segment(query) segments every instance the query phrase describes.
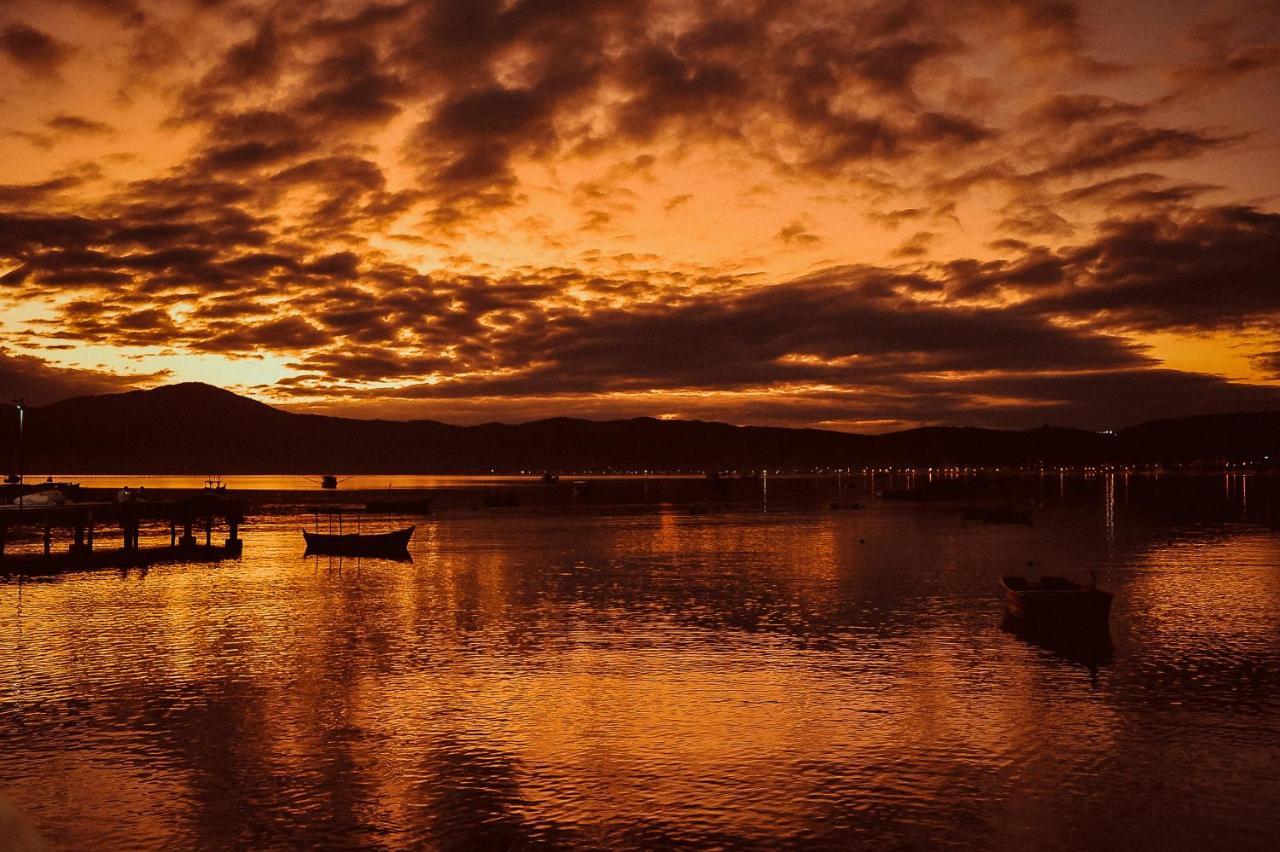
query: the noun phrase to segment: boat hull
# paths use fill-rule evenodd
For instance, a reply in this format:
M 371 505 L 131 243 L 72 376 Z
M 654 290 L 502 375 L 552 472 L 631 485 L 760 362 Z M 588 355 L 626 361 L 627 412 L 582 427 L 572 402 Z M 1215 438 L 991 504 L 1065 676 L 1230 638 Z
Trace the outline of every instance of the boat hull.
M 1058 578 L 1047 578 L 1039 584 L 1029 584 L 1021 578 L 1006 577 L 1003 582 L 1007 612 L 1029 628 L 1040 630 L 1066 631 L 1073 630 L 1094 630 L 1108 627 L 1112 598 L 1111 593 L 1093 588 L 1085 588 Z
M 354 556 L 391 556 L 402 555 L 406 553 L 415 528 L 411 526 L 403 529 L 381 534 L 328 534 L 303 531 L 307 554 Z

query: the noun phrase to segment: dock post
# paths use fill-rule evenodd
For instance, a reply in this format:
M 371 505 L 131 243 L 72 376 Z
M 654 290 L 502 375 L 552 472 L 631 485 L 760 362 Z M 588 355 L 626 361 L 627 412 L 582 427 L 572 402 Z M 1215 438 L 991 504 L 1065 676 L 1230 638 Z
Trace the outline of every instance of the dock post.
M 205 546 L 210 548 L 212 540 L 212 534 L 213 520 L 211 516 L 206 516 L 205 523 L 206 541 Z
M 193 524 L 189 517 L 184 519 L 184 532 L 180 542 L 180 546 L 185 547 L 193 547 L 196 543 L 192 532 Z
M 176 519 L 170 517 L 170 547 L 175 547 L 177 543 Z
M 73 528 L 73 534 L 74 538 L 70 550 L 71 553 L 76 554 L 83 552 L 85 548 L 85 526 L 82 524 L 76 524 Z
M 7 527 L 0 523 L 0 559 L 2 559 L 4 555 L 4 550 L 7 537 Z
M 43 541 L 44 553 L 47 557 L 51 552 L 52 540 L 50 523 L 46 515 L 43 536 Z
M 242 540 L 238 536 L 238 521 L 234 519 L 228 519 L 229 534 L 225 544 L 225 549 L 229 554 L 238 555 L 242 552 L 243 544 Z
M 86 523 L 86 537 L 85 542 L 87 551 L 92 553 L 94 541 L 94 521 L 92 513 L 91 511 Z

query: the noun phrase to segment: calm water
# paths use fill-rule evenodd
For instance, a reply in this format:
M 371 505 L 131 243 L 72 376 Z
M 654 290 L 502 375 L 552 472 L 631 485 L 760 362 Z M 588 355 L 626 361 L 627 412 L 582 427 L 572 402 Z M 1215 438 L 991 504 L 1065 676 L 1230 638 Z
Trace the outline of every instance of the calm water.
M 59 848 L 243 848 L 776 847 L 1273 849 L 1280 834 L 1280 533 L 1256 524 L 1155 520 L 1115 499 L 1046 508 L 1033 528 L 962 524 L 953 506 L 874 505 L 857 513 L 797 505 L 766 513 L 745 504 L 697 515 L 676 506 L 640 510 L 463 512 L 419 522 L 412 564 L 301 558 L 300 516 L 270 515 L 250 525 L 241 561 L 0 584 L 0 791 Z M 1091 568 L 1115 594 L 1112 658 L 1093 668 L 1001 631 L 998 578 L 1027 562 L 1083 578 Z

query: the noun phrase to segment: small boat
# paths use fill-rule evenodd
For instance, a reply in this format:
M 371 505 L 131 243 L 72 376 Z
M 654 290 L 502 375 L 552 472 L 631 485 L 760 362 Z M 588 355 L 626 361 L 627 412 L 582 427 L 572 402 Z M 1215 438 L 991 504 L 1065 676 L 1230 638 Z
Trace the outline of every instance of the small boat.
M 221 477 L 211 477 L 205 481 L 203 492 L 210 493 L 221 493 L 227 491 L 227 486 Z
M 541 477 L 543 483 L 548 484 L 553 484 L 559 481 L 560 475 L 552 471 L 544 471 Z
M 68 502 L 67 496 L 57 489 L 47 489 L 19 496 L 13 500 L 13 504 L 27 508 L 65 506 Z
M 336 475 L 322 475 L 320 482 L 321 487 L 325 489 L 336 489 L 338 486 L 338 479 Z
M 4 477 L 3 483 L 7 485 L 20 485 L 23 481 L 23 477 L 20 475 L 12 472 Z
M 1019 576 L 1006 576 L 1002 578 L 1007 612 L 1029 627 L 1039 629 L 1080 630 L 1105 628 L 1108 624 L 1112 598 L 1111 593 L 1100 590 L 1092 583 L 1087 587 L 1063 577 L 1046 576 L 1035 582 Z
M 416 499 L 392 500 L 378 500 L 365 502 L 365 512 L 384 514 L 404 514 L 427 515 L 431 512 L 432 497 Z
M 980 521 L 985 524 L 1019 524 L 1031 526 L 1033 507 L 1001 506 L 990 507 L 972 506 L 964 509 L 962 517 L 965 520 L 973 520 Z
M 370 534 L 364 533 L 351 533 L 331 534 L 303 531 L 307 555 L 374 556 L 396 556 L 405 554 L 415 529 L 414 525 L 406 528 L 390 532 Z

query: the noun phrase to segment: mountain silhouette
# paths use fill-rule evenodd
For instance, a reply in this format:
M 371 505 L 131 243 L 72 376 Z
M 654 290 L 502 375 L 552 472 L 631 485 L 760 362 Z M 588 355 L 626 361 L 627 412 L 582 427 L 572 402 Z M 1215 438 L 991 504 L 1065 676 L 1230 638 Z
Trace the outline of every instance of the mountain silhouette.
M 1183 462 L 1280 456 L 1280 412 L 1211 415 L 1149 422 L 1114 434 L 1050 427 L 1020 431 L 951 427 L 927 427 L 880 435 L 861 435 L 822 430 L 735 426 L 722 423 L 641 418 L 601 422 L 558 417 L 521 424 L 450 425 L 430 420 L 368 420 L 290 413 L 206 384 L 184 383 L 147 390 L 76 398 L 27 410 L 24 465 L 27 472 L 239 474 L 256 473 L 462 473 L 555 470 L 647 470 L 770 469 L 801 470 L 819 467 L 883 465 L 995 465 Z M 16 417 L 4 417 L 0 462 L 6 471 L 16 468 Z

